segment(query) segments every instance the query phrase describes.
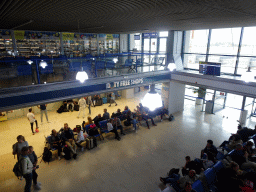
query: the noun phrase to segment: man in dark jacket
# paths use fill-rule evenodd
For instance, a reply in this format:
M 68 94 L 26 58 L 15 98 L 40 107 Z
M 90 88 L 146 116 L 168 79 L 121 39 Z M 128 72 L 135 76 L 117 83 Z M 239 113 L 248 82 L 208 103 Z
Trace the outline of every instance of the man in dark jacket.
M 98 116 L 97 116 L 93 119 L 94 123 L 97 127 L 100 127 L 99 122 L 104 120 L 103 116 L 102 118 L 100 113 L 99 115 L 98 113 Z
M 250 136 L 254 136 L 252 135 L 256 134 L 256 129 L 251 129 L 246 127 L 244 128 L 242 128 L 237 131 L 237 134 L 240 135 L 240 136 L 243 141 L 243 142 L 247 142 Z M 254 127 L 256 128 L 256 126 Z
M 29 146 L 29 152 L 28 156 L 33 165 L 34 168 L 35 166 L 36 169 L 37 166 L 38 159 L 37 156 L 33 150 L 33 147 L 31 146 Z M 37 175 L 36 170 L 35 168 L 34 170 L 33 168 L 32 173 L 33 183 L 34 187 L 36 190 L 40 190 L 41 188 L 41 183 L 37 182 L 38 173 Z
M 64 126 L 64 130 L 61 135 L 61 137 L 62 139 L 72 152 L 73 154 L 73 158 L 76 159 L 77 153 L 76 154 L 77 147 L 74 140 L 74 136 L 73 131 L 69 128 L 67 123 L 65 123 Z
M 208 140 L 207 143 L 206 147 L 202 150 L 201 157 L 202 158 L 204 153 L 208 154 L 207 155 L 215 158 L 217 156 L 218 152 L 217 148 L 213 145 L 213 141 L 212 140 Z

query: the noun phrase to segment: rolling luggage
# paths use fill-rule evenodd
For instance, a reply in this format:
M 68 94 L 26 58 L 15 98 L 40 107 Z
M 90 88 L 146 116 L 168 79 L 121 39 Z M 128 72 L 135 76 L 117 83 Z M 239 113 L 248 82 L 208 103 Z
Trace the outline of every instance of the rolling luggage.
M 89 150 L 94 148 L 94 146 L 93 137 L 88 137 L 90 138 L 86 138 L 86 148 Z

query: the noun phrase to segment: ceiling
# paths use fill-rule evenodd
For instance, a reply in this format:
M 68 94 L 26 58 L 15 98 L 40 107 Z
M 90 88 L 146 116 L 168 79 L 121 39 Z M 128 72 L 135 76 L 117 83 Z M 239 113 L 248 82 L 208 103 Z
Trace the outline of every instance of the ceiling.
M 214 28 L 229 27 L 256 26 L 256 0 L 71 0 L 2 0 L 0 3 L 0 29 L 30 30 L 49 31 L 83 32 L 90 33 L 126 33 L 169 30 L 182 30 L 195 29 Z

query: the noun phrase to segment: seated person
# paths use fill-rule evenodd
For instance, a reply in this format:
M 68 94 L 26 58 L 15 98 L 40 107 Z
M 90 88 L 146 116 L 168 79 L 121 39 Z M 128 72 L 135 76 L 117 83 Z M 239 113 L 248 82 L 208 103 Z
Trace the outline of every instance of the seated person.
M 236 184 L 240 181 L 239 180 L 243 178 L 243 171 L 240 170 L 238 164 L 234 162 L 231 162 L 229 166 L 220 170 L 218 174 L 217 175 L 217 181 L 216 186 L 220 192 L 235 191 L 239 191 L 239 186 L 234 184 Z
M 100 127 L 99 122 L 104 120 L 103 116 L 102 118 L 100 113 L 99 115 L 98 113 L 98 116 L 97 116 L 93 119 L 94 123 L 97 127 Z
M 93 124 L 92 118 L 89 116 L 87 118 L 88 121 L 85 123 L 85 127 L 87 125 Z
M 233 161 L 237 163 L 241 169 L 245 169 L 250 168 L 254 170 L 255 173 L 256 171 L 256 163 L 252 162 L 248 160 L 248 154 L 247 152 L 243 150 L 243 145 L 241 144 L 237 144 L 235 151 L 229 156 L 231 157 Z
M 151 119 L 152 125 L 156 126 L 156 124 L 154 122 L 153 118 L 149 116 L 146 112 L 145 108 L 143 107 L 141 103 L 139 103 L 139 108 L 138 109 L 141 115 L 142 120 L 145 120 L 147 125 L 148 129 L 150 129 L 147 119 Z
M 248 153 L 248 159 L 251 161 L 255 161 L 256 160 L 254 156 L 254 158 L 252 157 L 254 154 L 254 152 L 252 148 L 253 146 L 253 142 L 251 141 L 247 141 L 246 145 L 243 147 L 243 150 Z
M 108 112 L 107 113 L 107 109 L 104 109 L 103 119 L 106 120 L 110 119 L 110 116 Z
M 116 113 L 117 118 L 118 117 L 122 115 L 121 110 L 122 109 L 118 109 Z
M 126 134 L 123 132 L 123 127 L 120 120 L 117 116 L 115 116 L 113 121 L 113 125 L 116 130 L 119 129 L 121 130 L 121 134 L 124 135 Z
M 254 135 L 255 133 L 256 135 L 256 124 L 254 129 L 246 128 L 248 127 L 238 129 L 237 134 L 240 135 L 241 138 L 243 142 L 244 142 L 248 141 L 249 137 Z
M 49 142 L 51 143 L 49 143 L 51 147 L 52 148 L 56 148 L 58 151 L 58 158 L 60 161 L 60 158 L 61 160 L 60 155 L 64 156 L 65 155 L 62 150 L 62 144 L 61 135 L 54 129 L 53 129 L 51 134 L 51 138 Z
M 184 190 L 181 191 L 184 192 L 196 192 L 193 188 L 192 190 L 192 186 L 191 182 L 186 182 L 184 189 Z
M 81 148 L 81 151 L 85 150 L 84 149 L 84 147 L 80 144 L 85 141 L 84 134 L 83 136 L 83 131 L 81 130 L 81 126 L 80 125 L 75 127 L 78 129 L 76 130 L 77 134 L 77 137 L 75 141 L 76 145 Z
M 132 124 L 133 124 L 134 129 L 136 132 L 137 134 L 137 123 L 138 123 L 134 117 L 133 116 L 132 112 L 129 110 L 128 111 L 126 115 L 127 121 L 131 123 Z
M 185 158 L 186 162 L 184 167 L 182 169 L 182 175 L 184 176 L 188 174 L 188 173 L 191 169 L 195 170 L 197 174 L 200 174 L 202 166 L 199 166 L 195 161 L 191 161 L 190 156 L 186 156 Z
M 129 107 L 127 106 L 125 106 L 124 111 L 128 111 L 129 109 Z
M 218 152 L 217 148 L 213 145 L 213 141 L 211 140 L 207 140 L 207 144 L 205 148 L 201 151 L 201 160 L 203 156 L 204 154 L 204 153 L 208 155 L 208 157 L 210 153 L 210 157 L 212 155 L 215 159 L 216 157 L 218 153 Z
M 97 128 L 95 124 L 91 124 L 88 130 L 88 135 L 94 137 L 95 135 L 99 135 L 98 129 Z
M 115 134 L 115 139 L 120 140 L 121 139 L 119 135 L 118 134 L 117 130 L 115 128 L 114 130 L 113 123 L 113 119 L 109 119 L 107 124 L 107 128 L 109 132 L 114 132 Z
M 86 123 L 87 122 L 83 121 L 82 126 L 83 131 L 86 132 Z
M 232 150 L 236 148 L 236 145 L 240 143 L 241 144 L 243 144 L 243 140 L 242 142 L 240 135 L 236 134 L 234 135 L 232 140 L 230 140 L 229 144 L 226 146 L 231 150 Z
M 76 146 L 74 139 L 74 135 L 72 130 L 69 128 L 67 123 L 64 124 L 64 129 L 61 136 L 62 140 L 66 143 L 64 144 L 67 145 L 73 154 L 73 158 L 76 159 L 77 155 L 76 150 L 77 149 Z
M 202 168 L 200 175 L 197 175 L 195 171 L 191 169 L 188 174 L 188 175 L 182 177 L 181 178 L 179 174 L 173 174 L 168 177 L 164 178 L 160 177 L 160 181 L 164 183 L 164 184 L 169 183 L 176 189 L 182 188 L 183 189 L 185 188 L 186 182 L 190 182 L 192 184 L 197 180 L 203 177 L 204 175 L 204 171 Z

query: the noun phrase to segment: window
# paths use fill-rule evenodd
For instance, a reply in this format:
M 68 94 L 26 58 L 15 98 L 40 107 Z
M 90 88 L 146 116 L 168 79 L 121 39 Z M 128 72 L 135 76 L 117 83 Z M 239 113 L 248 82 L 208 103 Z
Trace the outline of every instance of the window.
M 205 62 L 206 56 L 204 55 L 189 54 L 185 54 L 184 57 L 184 67 L 186 68 L 195 69 L 199 70 L 199 61 L 201 61 Z
M 240 38 L 241 28 L 227 28 L 223 29 L 213 29 L 212 31 L 210 45 L 210 54 L 232 55 L 237 55 L 238 47 Z
M 228 56 L 209 56 L 208 61 L 211 62 L 216 62 L 221 63 L 221 73 L 228 73 L 233 74 L 234 72 L 236 61 L 236 57 Z
M 150 43 L 149 45 L 150 42 L 150 39 L 144 39 L 144 50 L 145 52 L 149 52 Z
M 256 27 L 245 27 L 244 30 L 243 36 L 241 49 L 240 54 L 241 56 L 248 55 L 252 56 L 256 56 L 256 35 L 255 37 L 256 31 Z
M 163 31 L 159 33 L 159 37 L 168 37 L 168 31 Z
M 184 53 L 198 53 L 205 54 L 207 49 L 208 37 L 209 30 L 194 30 L 190 31 L 186 31 L 186 37 L 185 48 Z
M 160 38 L 160 41 L 159 52 L 166 52 L 166 45 L 167 39 L 165 38 Z
M 155 38 L 151 38 L 151 52 L 156 52 L 157 48 L 157 39 Z

